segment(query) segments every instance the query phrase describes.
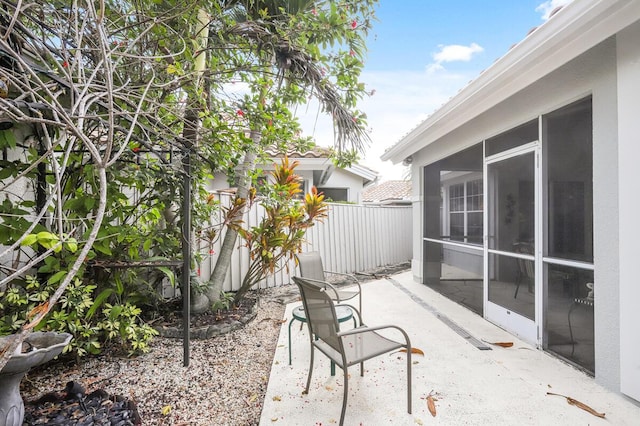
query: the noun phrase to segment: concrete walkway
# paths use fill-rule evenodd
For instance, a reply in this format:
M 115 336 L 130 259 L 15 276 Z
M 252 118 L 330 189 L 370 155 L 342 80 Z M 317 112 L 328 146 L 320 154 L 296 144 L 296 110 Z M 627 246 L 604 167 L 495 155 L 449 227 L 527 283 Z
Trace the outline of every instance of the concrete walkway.
M 410 271 L 363 284 L 363 318 L 367 325 L 395 324 L 405 329 L 411 338 L 413 347 L 424 350 L 425 356 L 413 355 L 413 414 L 406 413 L 406 354 L 400 353 L 380 356 L 365 363 L 365 375 L 361 378 L 358 365 L 350 368 L 349 399 L 345 420 L 346 425 L 543 425 L 640 425 L 640 404 L 603 388 L 592 378 L 562 361 L 527 344 L 425 286 L 414 283 Z M 288 327 L 292 309 L 302 303 L 298 302 L 287 306 L 270 377 L 260 425 L 331 425 L 339 422 L 343 391 L 342 371 L 338 368 L 336 376 L 331 377 L 328 359 L 317 351 L 309 395 L 302 395 L 306 381 L 309 363 L 309 340 L 306 325 L 301 329 L 299 322 L 294 322 L 292 329 L 292 366 L 288 362 Z M 567 402 L 565 397 L 547 395 L 547 391 L 562 394 L 575 399 L 606 415 L 603 420 Z M 474 342 L 514 342 L 510 349 L 489 345 L 493 350 L 479 350 Z M 430 394 L 434 397 L 437 414 L 433 418 L 427 407 L 426 398 Z M 459 327 L 458 332 L 437 317 L 445 316 Z M 459 332 L 466 331 L 473 338 L 465 339 Z M 352 327 L 352 322 L 345 322 L 342 327 Z

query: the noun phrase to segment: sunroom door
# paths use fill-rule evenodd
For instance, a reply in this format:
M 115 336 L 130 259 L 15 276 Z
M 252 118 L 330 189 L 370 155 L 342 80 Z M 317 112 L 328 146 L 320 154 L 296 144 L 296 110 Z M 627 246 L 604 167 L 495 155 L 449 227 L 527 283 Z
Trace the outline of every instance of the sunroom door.
M 487 232 L 485 247 L 485 314 L 486 318 L 534 345 L 539 343 L 536 321 L 541 288 L 536 257 L 538 242 L 538 191 L 539 173 L 537 164 L 538 146 L 536 142 L 485 158 L 485 179 L 487 190 L 487 211 L 485 228 Z

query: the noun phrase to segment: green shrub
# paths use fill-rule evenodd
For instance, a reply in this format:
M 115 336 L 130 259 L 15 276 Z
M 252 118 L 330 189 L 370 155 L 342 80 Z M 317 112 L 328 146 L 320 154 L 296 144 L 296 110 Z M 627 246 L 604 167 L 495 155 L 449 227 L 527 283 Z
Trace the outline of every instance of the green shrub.
M 220 299 L 212 304 L 212 311 L 226 310 L 230 309 L 233 304 L 234 300 L 234 293 L 228 292 L 220 292 Z
M 75 337 L 64 351 L 80 357 L 101 352 L 103 343 L 108 342 L 131 355 L 147 352 L 149 348 L 149 342 L 157 333 L 151 326 L 142 323 L 139 317 L 141 310 L 128 302 L 121 305 L 113 305 L 105 303 L 103 308 L 99 310 L 104 298 L 94 296 L 96 286 L 84 284 L 80 279 L 75 279 L 67 288 L 60 301 L 41 323 L 35 329 L 39 331 L 49 331 L 68 332 Z M 48 281 L 43 284 L 35 276 L 27 276 L 24 282 L 14 281 L 4 292 L 0 292 L 0 335 L 6 335 L 18 331 L 25 324 L 28 313 L 37 306 L 48 299 L 58 284 Z

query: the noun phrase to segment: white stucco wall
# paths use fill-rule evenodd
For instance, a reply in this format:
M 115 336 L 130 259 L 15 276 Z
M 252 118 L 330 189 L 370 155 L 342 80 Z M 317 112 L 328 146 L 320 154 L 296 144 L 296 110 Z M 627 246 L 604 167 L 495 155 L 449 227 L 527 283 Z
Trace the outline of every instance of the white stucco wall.
M 619 234 L 620 284 L 619 288 L 620 306 L 620 345 L 621 391 L 626 394 L 640 401 L 640 333 L 637 328 L 640 323 L 640 281 L 638 277 L 638 270 L 640 231 L 638 224 L 638 217 L 640 210 L 640 199 L 637 195 L 640 172 L 637 161 L 640 157 L 640 24 L 635 24 L 618 35 L 617 43 L 618 63 L 618 150 L 619 166 L 618 170 L 619 186 Z
M 619 233 L 618 222 L 618 194 L 615 190 L 618 186 L 618 176 L 614 171 L 618 168 L 617 149 L 617 106 L 615 51 L 615 41 L 606 44 L 606 51 L 598 52 L 603 61 L 594 58 L 593 70 L 586 69 L 585 75 L 590 75 L 593 93 L 593 171 L 594 271 L 596 302 L 594 308 L 594 319 L 596 380 L 611 389 L 619 390 L 620 379 L 619 348 L 619 336 L 614 330 L 619 330 L 619 277 L 618 244 Z
M 421 150 L 413 155 L 413 180 L 421 176 L 423 167 L 497 134 L 557 109 L 576 100 L 592 95 L 593 102 L 594 216 L 594 258 L 597 301 L 595 313 L 596 380 L 611 389 L 620 390 L 620 339 L 616 330 L 620 329 L 620 298 L 618 253 L 620 229 L 626 229 L 631 225 L 618 224 L 618 156 L 627 158 L 635 174 L 632 180 L 624 179 L 637 185 L 638 179 L 637 155 L 617 153 L 618 118 L 616 47 L 616 38 L 610 38 L 503 102 Z M 421 279 L 422 234 L 414 233 L 414 243 L 413 272 L 416 279 Z M 638 86 L 625 88 L 629 98 L 628 103 L 636 102 L 634 110 L 636 116 L 629 115 L 628 120 L 638 123 Z M 639 40 L 638 33 L 626 35 L 628 47 L 623 53 L 633 54 L 631 46 Z M 635 136 L 635 145 L 630 140 L 625 149 L 637 149 L 638 127 L 628 134 Z M 414 217 L 414 229 L 421 229 L 422 215 L 417 213 Z M 627 207 L 636 217 L 639 210 L 636 205 Z M 640 75 L 637 68 L 629 67 L 628 74 Z M 422 202 L 415 202 L 414 207 L 417 211 L 422 212 Z M 627 240 L 640 242 L 640 235 L 632 235 Z M 421 184 L 414 196 L 424 192 Z M 637 203 L 638 197 L 628 197 L 629 201 Z M 630 242 L 627 248 L 630 257 L 633 250 Z M 627 293 L 637 295 L 637 283 L 634 290 Z M 623 193 L 634 193 L 631 187 Z M 633 218 L 629 217 L 627 222 L 632 223 Z M 639 359 L 636 351 L 635 362 Z M 636 317 L 634 324 L 640 323 Z M 637 264 L 637 248 L 635 254 Z
M 424 198 L 422 189 L 424 184 L 423 181 L 422 169 L 418 167 L 411 167 L 412 194 L 411 198 L 413 211 L 412 218 L 413 222 L 412 227 L 413 231 L 412 246 L 413 247 L 411 263 L 413 278 L 416 282 L 423 282 L 423 258 L 422 254 L 423 242 L 422 238 L 424 234 L 423 225 L 423 216 Z
M 206 187 L 208 191 L 215 191 L 224 189 L 228 189 L 230 186 L 227 180 L 227 176 L 222 173 L 215 173 L 214 178 L 209 180 L 208 181 Z

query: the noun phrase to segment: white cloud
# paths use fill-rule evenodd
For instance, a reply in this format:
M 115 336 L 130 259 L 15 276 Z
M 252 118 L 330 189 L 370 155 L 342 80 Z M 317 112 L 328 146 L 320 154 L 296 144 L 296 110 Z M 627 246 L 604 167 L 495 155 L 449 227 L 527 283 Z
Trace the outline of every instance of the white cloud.
M 375 94 L 362 100 L 358 108 L 366 113 L 371 143 L 364 153 L 360 163 L 380 173 L 382 180 L 403 179 L 406 173 L 405 167 L 380 160 L 380 156 L 410 131 L 422 122 L 428 115 L 441 106 L 473 77 L 477 73 L 457 74 L 445 72 L 434 75 L 424 72 L 398 70 L 381 72 L 364 72 L 361 78 L 369 91 L 375 90 Z M 333 127 L 329 117 L 318 112 L 317 102 L 298 108 L 298 115 L 305 134 L 314 137 L 319 146 L 331 146 L 333 142 Z
M 447 46 L 440 45 L 440 51 L 433 55 L 434 60 L 439 63 L 445 62 L 462 61 L 469 61 L 474 53 L 478 53 L 483 51 L 482 47 L 475 43 L 468 46 L 456 45 L 445 45 Z
M 461 61 L 468 62 L 472 59 L 473 55 L 482 52 L 484 49 L 476 43 L 472 43 L 470 46 L 458 45 L 439 45 L 440 50 L 433 54 L 433 60 L 435 61 L 427 66 L 427 71 L 431 73 L 443 70 L 443 63 Z
M 535 10 L 543 14 L 542 19 L 546 21 L 550 18 L 550 13 L 559 7 L 570 3 L 573 0 L 548 0 L 538 6 Z

